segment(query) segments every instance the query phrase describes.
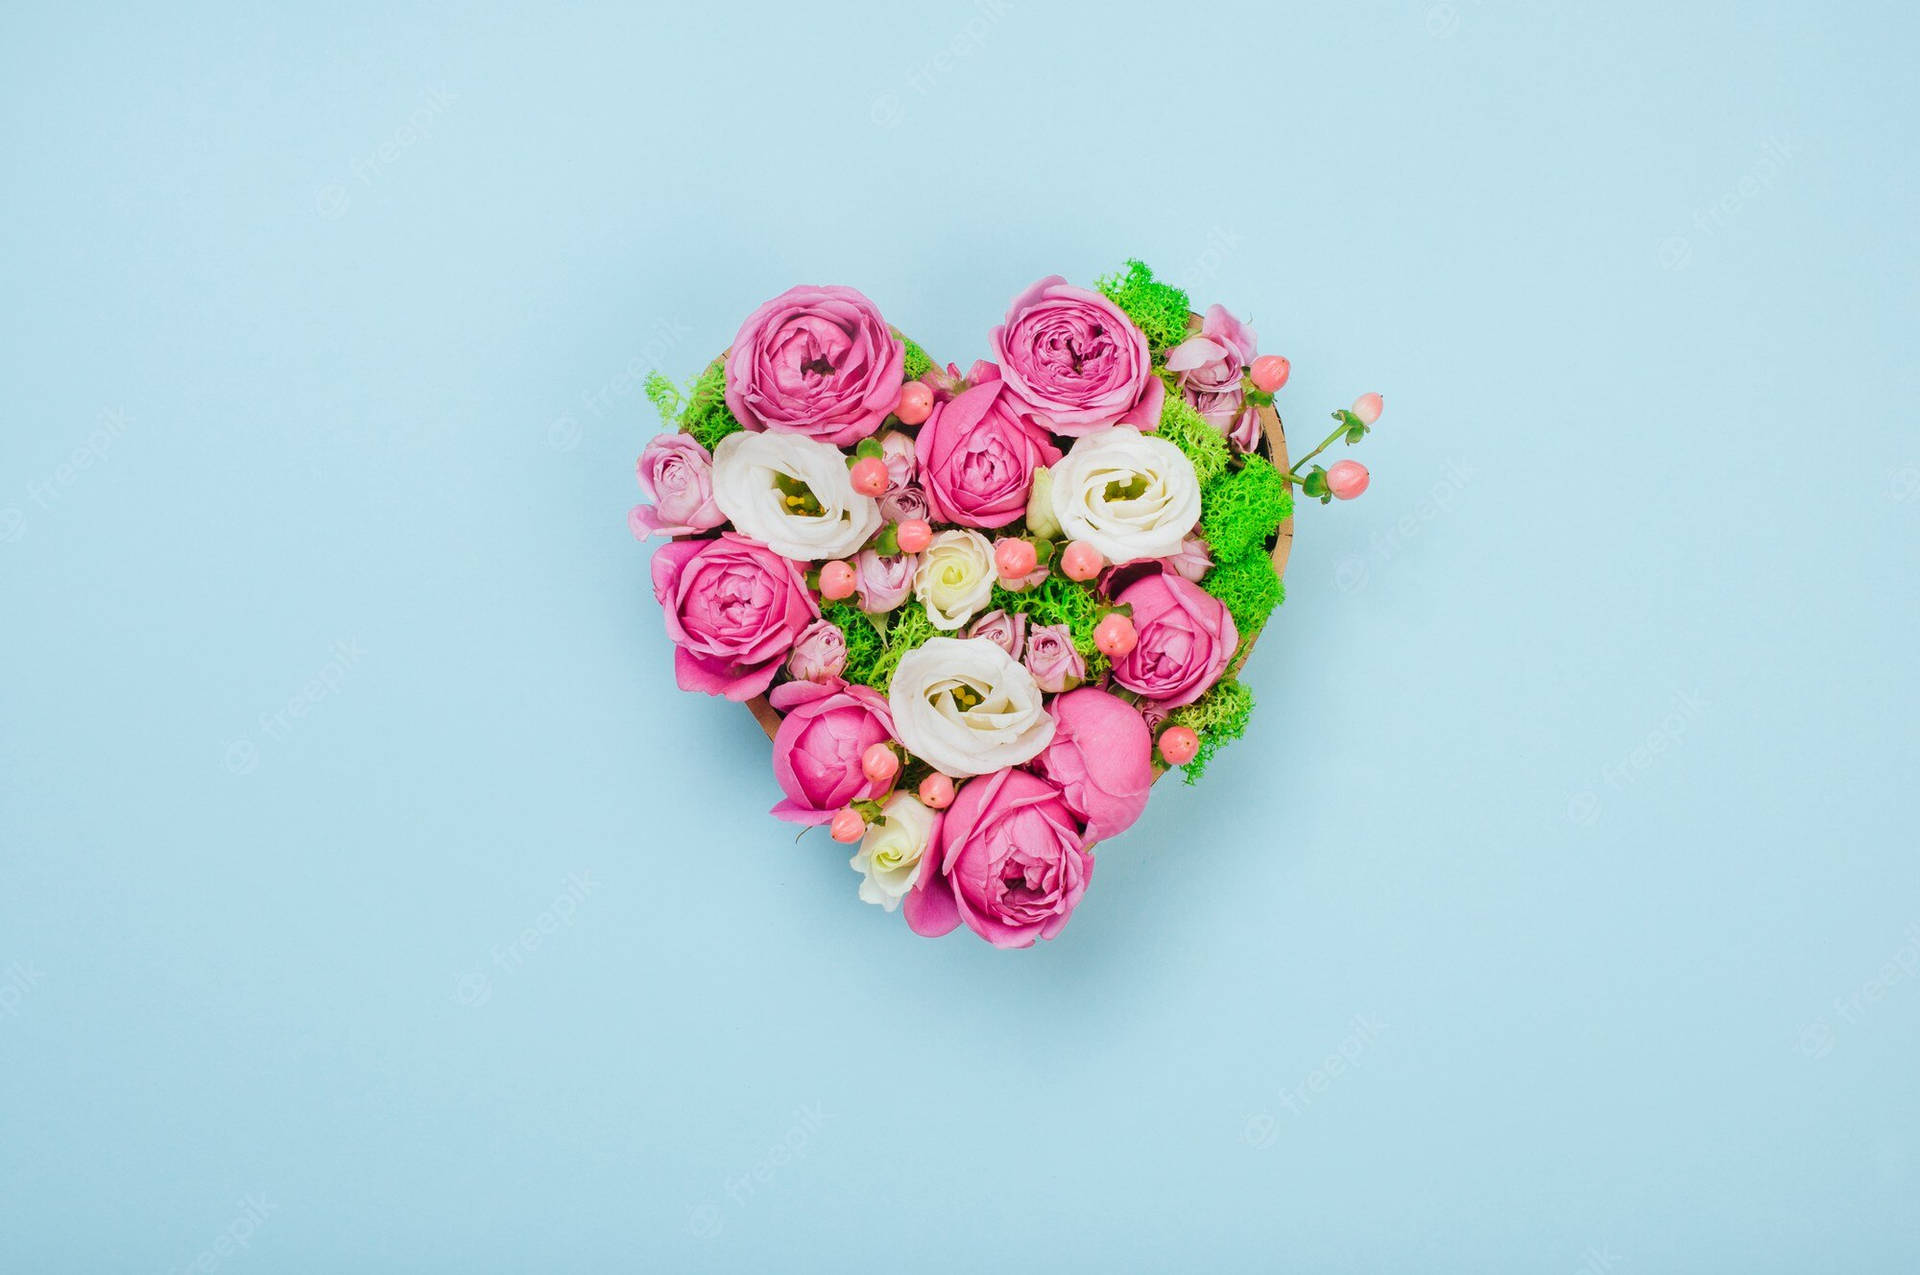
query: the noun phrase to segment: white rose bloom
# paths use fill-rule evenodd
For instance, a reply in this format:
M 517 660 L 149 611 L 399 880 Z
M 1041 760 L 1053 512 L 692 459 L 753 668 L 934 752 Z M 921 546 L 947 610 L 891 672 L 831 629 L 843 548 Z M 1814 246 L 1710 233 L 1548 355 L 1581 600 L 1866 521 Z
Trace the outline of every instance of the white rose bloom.
M 935 637 L 901 657 L 890 686 L 889 703 L 898 739 L 913 755 L 951 777 L 964 778 L 1022 764 L 1040 753 L 1054 738 L 1054 721 L 1042 708 L 1042 694 L 1028 670 L 992 640 Z
M 1053 509 L 1067 537 L 1088 541 L 1113 564 L 1175 555 L 1201 514 L 1201 492 L 1192 464 L 1176 446 L 1162 438 L 1126 427 L 1114 427 L 1081 437 L 1051 470 Z
M 853 490 L 845 455 L 830 444 L 800 435 L 741 431 L 723 438 L 714 450 L 712 472 L 714 501 L 740 534 L 763 543 L 784 557 L 804 561 L 852 557 L 879 529 L 882 521 L 877 502 Z
M 927 851 L 938 815 L 908 793 L 895 793 L 882 808 L 883 823 L 870 824 L 850 865 L 864 876 L 858 893 L 861 900 L 894 911 L 920 876 L 923 855 Z
M 959 629 L 988 603 L 997 574 L 992 545 L 985 536 L 973 530 L 950 530 L 934 534 L 922 556 L 914 578 L 913 593 L 924 606 L 934 628 L 950 631 Z

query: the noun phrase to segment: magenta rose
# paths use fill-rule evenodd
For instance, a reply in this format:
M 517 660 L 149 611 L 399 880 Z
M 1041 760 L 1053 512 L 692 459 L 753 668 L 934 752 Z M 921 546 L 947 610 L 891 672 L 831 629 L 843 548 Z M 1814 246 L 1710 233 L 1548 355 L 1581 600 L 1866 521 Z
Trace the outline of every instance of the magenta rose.
M 1053 740 L 1032 763 L 1034 769 L 1058 788 L 1071 810 L 1084 821 L 1089 842 L 1117 835 L 1131 826 L 1145 809 L 1153 780 L 1151 731 L 1143 715 L 1125 701 L 1100 689 L 1084 688 L 1059 696 L 1049 707 L 1056 725 Z
M 1113 677 L 1120 685 L 1169 709 L 1193 702 L 1220 678 L 1238 645 L 1238 632 L 1226 605 L 1179 575 L 1165 572 L 1144 577 L 1122 589 L 1115 601 L 1130 606 L 1137 640 L 1133 649 L 1113 662 Z
M 1128 424 L 1148 432 L 1158 427 L 1166 387 L 1152 371 L 1146 338 L 1114 304 L 1097 292 L 1071 286 L 1055 275 L 1038 281 L 1012 301 L 1003 324 L 989 335 L 1004 380 L 1022 403 L 1045 418 L 1054 433 L 1077 437 L 1114 424 Z
M 968 638 L 984 638 L 995 643 L 1017 660 L 1026 641 L 1027 618 L 1024 614 L 995 609 L 978 616 L 965 632 Z
M 1095 863 L 1078 820 L 1058 789 L 1027 770 L 1003 769 L 964 783 L 942 820 L 934 845 L 929 847 L 920 878 L 905 898 L 903 912 L 913 932 L 930 938 L 944 935 L 963 923 L 999 948 L 1021 948 L 1057 936 L 1083 895 Z
M 883 556 L 871 547 L 860 551 L 855 560 L 857 596 L 860 609 L 871 614 L 880 614 L 890 612 L 901 605 L 911 593 L 915 573 L 920 560 L 918 555 L 906 554 Z
M 747 428 L 802 434 L 845 448 L 872 434 L 897 405 L 904 380 L 904 345 L 891 331 L 872 302 L 850 287 L 798 286 L 759 307 L 745 322 L 734 339 L 725 362 L 726 405 Z
M 1053 694 L 1071 690 L 1084 680 L 1087 671 L 1085 658 L 1073 644 L 1070 632 L 1066 625 L 1033 626 L 1026 639 L 1023 661 L 1041 692 Z
M 868 747 L 892 740 L 892 720 L 885 697 L 865 686 L 795 681 L 782 684 L 769 696 L 773 707 L 785 713 L 773 741 L 773 770 L 786 797 L 770 813 L 785 821 L 811 825 L 828 824 L 836 812 L 854 801 L 879 799 L 889 785 L 868 780 L 861 764 Z
M 1062 456 L 1045 427 L 1023 411 L 1003 379 L 974 386 L 948 402 L 937 405 L 916 438 L 921 483 L 938 518 L 972 528 L 998 528 L 1020 519 L 1026 510 L 1035 468 L 1055 464 Z
M 848 658 L 844 632 L 831 621 L 822 618 L 805 629 L 796 640 L 787 661 L 787 671 L 792 677 L 803 681 L 824 682 L 837 679 L 844 670 Z
M 706 448 L 688 434 L 676 432 L 656 435 L 645 447 L 637 463 L 637 478 L 651 505 L 636 505 L 629 514 L 630 527 L 638 539 L 656 534 L 672 537 L 704 532 L 727 521 L 713 500 L 711 482 L 711 457 Z
M 801 631 L 820 615 L 796 564 L 754 541 L 728 531 L 712 540 L 674 540 L 657 550 L 652 560 L 653 592 L 663 608 L 668 636 L 676 644 L 675 667 L 679 688 L 743 701 L 765 692 Z

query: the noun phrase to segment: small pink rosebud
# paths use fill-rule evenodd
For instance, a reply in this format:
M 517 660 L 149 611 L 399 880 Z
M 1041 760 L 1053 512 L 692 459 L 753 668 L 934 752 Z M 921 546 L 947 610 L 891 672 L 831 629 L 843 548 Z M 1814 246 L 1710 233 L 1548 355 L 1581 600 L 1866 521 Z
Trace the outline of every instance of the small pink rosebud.
M 878 457 L 869 456 L 858 459 L 850 468 L 851 485 L 858 494 L 878 498 L 888 490 L 889 476 L 885 461 Z
M 1069 578 L 1078 581 L 1090 580 L 1100 573 L 1105 564 L 1103 555 L 1091 544 L 1083 540 L 1074 540 L 1066 546 L 1061 561 L 1062 569 Z
M 908 381 L 903 386 L 895 414 L 903 424 L 918 425 L 927 420 L 933 407 L 933 394 L 931 388 L 918 381 Z
M 909 554 L 922 552 L 929 545 L 932 535 L 932 527 L 926 519 L 910 518 L 897 523 L 896 534 L 901 551 Z
M 1158 748 L 1163 759 L 1171 766 L 1183 766 L 1192 761 L 1199 749 L 1199 739 L 1192 729 L 1181 726 L 1171 726 L 1162 731 L 1158 738 Z
M 871 745 L 862 755 L 862 770 L 866 777 L 876 785 L 889 783 L 900 769 L 900 759 L 891 746 L 883 742 L 878 742 Z
M 1351 410 L 1361 421 L 1370 426 L 1377 421 L 1383 410 L 1383 399 L 1380 394 L 1371 392 L 1362 395 L 1353 402 Z
M 857 573 L 853 565 L 843 560 L 832 560 L 823 564 L 820 570 L 820 590 L 823 596 L 830 600 L 840 600 L 851 596 L 857 589 Z
M 866 824 L 860 813 L 851 807 L 844 807 L 835 813 L 830 823 L 830 832 L 833 839 L 838 842 L 850 844 L 861 840 L 865 834 Z
M 995 543 L 994 554 L 997 572 L 1004 581 L 1019 580 L 1032 573 L 1037 567 L 1037 554 L 1033 545 L 1024 539 L 1006 538 Z
M 1094 639 L 1097 649 L 1110 658 L 1120 658 L 1133 650 L 1139 639 L 1134 624 L 1129 617 L 1118 612 L 1110 612 L 1095 625 Z
M 942 810 L 951 805 L 955 795 L 955 787 L 951 778 L 943 773 L 935 772 L 923 779 L 918 787 L 917 794 L 921 803 L 931 809 Z
M 1364 466 L 1354 460 L 1341 460 L 1329 467 L 1326 474 L 1329 491 L 1336 499 L 1349 500 L 1356 498 L 1366 490 L 1370 481 L 1369 472 Z
M 1263 392 L 1271 394 L 1286 384 L 1290 374 L 1290 362 L 1283 357 L 1274 355 L 1263 355 L 1254 360 L 1250 368 L 1250 377 L 1255 387 Z

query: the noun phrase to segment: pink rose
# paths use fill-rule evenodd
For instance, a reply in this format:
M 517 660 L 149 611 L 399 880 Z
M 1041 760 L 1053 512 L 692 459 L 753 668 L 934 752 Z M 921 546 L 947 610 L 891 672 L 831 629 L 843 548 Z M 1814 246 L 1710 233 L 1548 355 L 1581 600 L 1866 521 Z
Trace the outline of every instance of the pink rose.
M 1117 307 L 1097 292 L 1069 285 L 1056 275 L 1033 284 L 1011 302 L 1004 324 L 991 330 L 990 341 L 1005 380 L 1022 403 L 1046 418 L 1053 432 L 1077 437 L 1114 424 L 1127 424 L 1146 431 L 1157 428 L 1166 388 L 1152 373 L 1147 339 Z
M 811 625 L 798 636 L 787 661 L 787 670 L 794 679 L 812 682 L 824 682 L 837 679 L 844 670 L 847 654 L 845 635 L 839 627 L 830 621 L 823 619 Z
M 863 754 L 874 744 L 892 740 L 892 720 L 885 697 L 865 686 L 797 681 L 781 684 L 769 696 L 773 706 L 785 714 L 773 741 L 773 766 L 775 777 L 786 796 L 770 813 L 785 821 L 811 825 L 830 823 L 835 813 L 854 801 L 877 799 L 885 794 L 891 781 L 876 783 L 868 779 L 862 767 Z
M 879 508 L 884 520 L 895 524 L 912 519 L 932 521 L 932 510 L 926 495 L 919 487 L 910 485 L 895 491 L 890 491 L 879 499 Z
M 1226 605 L 1177 574 L 1163 573 L 1138 579 L 1117 595 L 1116 602 L 1131 606 L 1137 641 L 1133 649 L 1113 663 L 1113 679 L 1122 686 L 1169 709 L 1193 702 L 1219 679 L 1237 648 L 1238 632 Z
M 1085 892 L 1094 864 L 1081 826 L 1057 788 L 1026 770 L 1003 769 L 964 784 L 948 810 L 903 909 L 910 928 L 922 936 L 937 938 L 963 923 L 999 948 L 1019 948 L 1057 936 Z
M 1050 705 L 1056 728 L 1052 742 L 1032 763 L 1034 769 L 1059 788 L 1070 809 L 1085 822 L 1089 842 L 1117 835 L 1132 825 L 1144 811 L 1153 779 L 1151 731 L 1142 714 L 1117 696 L 1091 687 L 1063 694 Z
M 671 537 L 693 534 L 719 526 L 727 520 L 713 501 L 711 481 L 711 455 L 700 443 L 686 433 L 660 433 L 649 441 L 636 464 L 640 487 L 652 503 L 635 506 L 629 516 L 630 527 L 638 539 L 656 534 Z
M 949 402 L 938 405 L 919 432 L 916 445 L 922 484 L 937 515 L 943 520 L 974 528 L 996 528 L 1012 523 L 1025 515 L 1035 467 L 1052 465 L 1062 457 L 1046 429 L 1024 413 L 1003 379 L 973 386 Z
M 880 614 L 892 611 L 903 603 L 912 591 L 914 575 L 919 563 L 919 555 L 903 554 L 885 557 L 869 547 L 860 551 L 855 560 L 857 594 L 860 609 L 871 614 Z
M 732 343 L 725 365 L 727 407 L 748 428 L 803 434 L 845 448 L 872 434 L 897 404 L 904 379 L 904 348 L 870 300 L 849 287 L 798 286 L 759 307 L 744 323 Z
M 994 643 L 1018 660 L 1026 637 L 1027 616 L 995 609 L 976 618 L 966 632 L 966 637 L 984 638 Z
M 1066 625 L 1042 625 L 1033 627 L 1027 635 L 1023 661 L 1041 691 L 1054 694 L 1071 690 L 1086 678 L 1086 660 L 1073 644 L 1069 630 Z
M 1256 407 L 1250 403 L 1245 403 L 1241 408 L 1228 431 L 1229 442 L 1240 454 L 1250 454 L 1258 450 L 1263 432 Z
M 1175 373 L 1191 404 L 1193 393 L 1219 394 L 1226 391 L 1241 392 L 1243 371 L 1257 355 L 1257 337 L 1252 329 L 1234 317 L 1221 305 L 1210 306 L 1204 317 L 1201 332 L 1169 350 L 1166 362 L 1168 370 Z
M 882 436 L 880 441 L 888 474 L 887 492 L 899 491 L 912 483 L 917 473 L 914 437 L 895 429 Z
M 743 701 L 765 692 L 800 632 L 820 614 L 795 564 L 754 541 L 728 531 L 713 540 L 674 540 L 657 549 L 651 562 L 654 594 L 663 608 L 668 636 L 676 644 L 675 667 L 679 688 Z
M 1158 560 L 1159 564 L 1196 584 L 1206 575 L 1213 565 L 1209 547 L 1203 539 L 1197 536 L 1188 536 L 1177 553 Z

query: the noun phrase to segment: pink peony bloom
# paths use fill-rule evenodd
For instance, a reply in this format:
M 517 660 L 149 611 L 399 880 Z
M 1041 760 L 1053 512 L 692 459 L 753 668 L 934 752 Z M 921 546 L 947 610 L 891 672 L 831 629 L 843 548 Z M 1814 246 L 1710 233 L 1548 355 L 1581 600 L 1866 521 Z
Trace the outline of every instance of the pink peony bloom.
M 1148 431 L 1157 427 L 1166 388 L 1152 373 L 1147 339 L 1123 313 L 1100 293 L 1069 285 L 1054 275 L 1032 285 L 1011 302 L 1003 325 L 993 329 L 989 338 L 1003 377 L 1020 402 L 1044 418 L 1054 432 L 1077 437 L 1117 423 Z
M 1165 572 L 1138 579 L 1117 595 L 1116 602 L 1131 606 L 1138 644 L 1113 663 L 1113 679 L 1122 686 L 1169 709 L 1191 703 L 1220 679 L 1238 646 L 1238 629 L 1224 604 L 1179 575 Z
M 1062 456 L 1045 428 L 1026 415 L 1004 381 L 998 380 L 972 387 L 949 402 L 938 405 L 915 440 L 923 486 L 938 518 L 971 528 L 998 528 L 1016 521 L 1025 514 L 1035 468 L 1055 464 Z
M 629 516 L 630 527 L 638 539 L 657 534 L 672 537 L 707 531 L 727 521 L 712 499 L 711 454 L 687 433 L 660 433 L 648 442 L 637 463 L 637 478 L 650 503 L 634 507 Z
M 919 563 L 918 555 L 902 554 L 889 557 L 880 555 L 872 548 L 860 550 L 855 562 L 859 608 L 871 614 L 884 614 L 900 606 L 912 592 L 914 575 Z
M 1086 890 L 1094 862 L 1078 820 L 1057 788 L 1027 770 L 1003 769 L 964 784 L 943 818 L 934 845 L 928 849 L 919 880 L 905 898 L 903 911 L 911 929 L 927 938 L 944 935 L 963 923 L 999 948 L 1021 948 L 1058 935 Z
M 745 321 L 732 343 L 725 364 L 727 406 L 748 429 L 802 434 L 845 448 L 874 433 L 897 404 L 904 381 L 904 344 L 893 334 L 872 302 L 852 288 L 803 286 L 793 288 L 761 306 Z
M 839 627 L 823 618 L 810 626 L 797 637 L 787 662 L 787 670 L 792 677 L 801 681 L 824 682 L 835 680 L 844 671 L 847 655 L 845 636 Z
M 1084 688 L 1060 696 L 1050 705 L 1057 729 L 1050 745 L 1033 761 L 1033 768 L 1060 789 L 1069 807 L 1084 821 L 1089 842 L 1114 836 L 1130 827 L 1145 809 L 1153 779 L 1152 756 L 1153 738 L 1144 716 L 1121 698 L 1095 688 Z
M 1027 618 L 1024 614 L 993 610 L 980 615 L 965 632 L 968 638 L 984 638 L 995 643 L 1017 660 L 1026 640 Z
M 728 531 L 713 540 L 674 540 L 655 551 L 651 566 L 653 590 L 664 611 L 668 636 L 676 644 L 675 667 L 679 688 L 743 701 L 765 692 L 801 631 L 820 615 L 796 564 L 756 542 Z
M 876 783 L 865 774 L 862 757 L 873 744 L 892 740 L 892 719 L 885 697 L 865 686 L 797 681 L 776 687 L 769 698 L 775 708 L 785 713 L 772 744 L 774 776 L 787 797 L 770 812 L 782 820 L 809 825 L 825 824 L 853 801 L 879 799 L 889 789 L 891 780 Z
M 1085 659 L 1073 644 L 1069 630 L 1066 625 L 1036 625 L 1029 631 L 1025 644 L 1023 662 L 1039 687 L 1044 693 L 1056 694 L 1071 690 L 1085 679 L 1087 670 Z

